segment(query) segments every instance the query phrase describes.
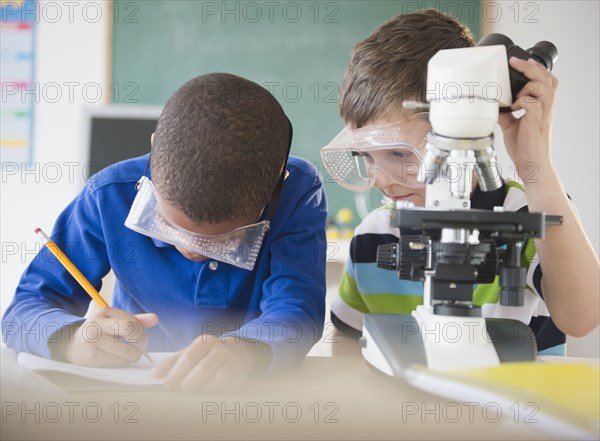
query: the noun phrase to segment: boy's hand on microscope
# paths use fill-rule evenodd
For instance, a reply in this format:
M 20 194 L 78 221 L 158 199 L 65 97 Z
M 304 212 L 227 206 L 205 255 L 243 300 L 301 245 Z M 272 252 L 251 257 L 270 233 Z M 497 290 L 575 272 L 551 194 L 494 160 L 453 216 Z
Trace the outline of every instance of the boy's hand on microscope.
M 154 314 L 130 314 L 122 310 L 110 307 L 102 307 L 94 311 L 84 322 L 68 332 L 62 332 L 61 340 L 52 344 L 52 353 L 54 358 L 63 359 L 74 364 L 93 367 L 124 366 L 137 361 L 145 349 L 147 342 L 147 336 L 144 328 L 155 326 L 158 322 L 158 316 Z
M 531 173 L 532 168 L 539 169 L 552 169 L 551 150 L 551 133 L 553 105 L 559 81 L 541 64 L 532 59 L 526 61 L 512 56 L 509 61 L 511 67 L 522 73 L 530 80 L 519 93 L 516 100 L 511 107 L 512 111 L 524 110 L 525 114 L 519 118 L 510 113 L 500 114 L 500 124 L 503 130 L 505 144 L 511 159 L 516 165 L 519 176 L 524 182 Z

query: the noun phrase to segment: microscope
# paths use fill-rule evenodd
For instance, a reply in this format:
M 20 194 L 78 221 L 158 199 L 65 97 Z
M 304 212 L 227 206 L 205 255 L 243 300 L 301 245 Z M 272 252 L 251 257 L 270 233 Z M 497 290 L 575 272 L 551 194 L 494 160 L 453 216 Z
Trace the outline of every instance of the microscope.
M 409 109 L 427 109 L 431 128 L 427 136 L 425 157 L 420 165 L 418 180 L 426 184 L 426 203 L 423 209 L 407 201 L 398 201 L 392 211 L 391 226 L 402 230 L 399 242 L 378 246 L 377 266 L 397 272 L 399 279 L 424 282 L 424 302 L 410 315 L 365 313 L 360 343 L 363 356 L 370 365 L 390 376 L 402 376 L 405 368 L 412 364 L 419 364 L 436 371 L 495 366 L 505 362 L 534 360 L 537 355 L 536 338 L 529 326 L 517 320 L 482 317 L 481 308 L 473 304 L 474 285 L 492 283 L 498 276 L 500 288 L 499 304 L 508 307 L 523 306 L 527 269 L 520 265 L 525 240 L 544 237 L 546 225 L 560 225 L 563 218 L 542 213 L 504 212 L 500 206 L 491 211 L 470 209 L 472 177 L 475 172 L 481 191 L 494 191 L 505 185 L 497 167 L 493 132 L 501 111 L 508 111 L 517 94 L 529 81 L 524 75 L 508 66 L 508 58 L 513 55 L 523 59 L 533 58 L 550 70 L 557 58 L 557 49 L 551 42 L 541 42 L 524 51 L 503 34 L 489 34 L 474 47 L 439 51 L 428 63 L 427 103 L 405 102 L 403 106 Z

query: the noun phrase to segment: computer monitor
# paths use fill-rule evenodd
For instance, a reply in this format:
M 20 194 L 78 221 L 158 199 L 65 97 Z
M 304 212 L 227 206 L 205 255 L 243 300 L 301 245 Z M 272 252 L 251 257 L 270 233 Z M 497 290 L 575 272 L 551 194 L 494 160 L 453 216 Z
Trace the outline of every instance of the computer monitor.
M 88 148 L 87 160 L 89 165 L 87 169 L 88 178 L 93 174 L 114 163 L 130 158 L 142 155 L 150 152 L 150 138 L 155 129 L 162 108 L 158 106 L 144 106 L 110 105 L 108 106 L 94 106 L 84 110 L 83 142 Z

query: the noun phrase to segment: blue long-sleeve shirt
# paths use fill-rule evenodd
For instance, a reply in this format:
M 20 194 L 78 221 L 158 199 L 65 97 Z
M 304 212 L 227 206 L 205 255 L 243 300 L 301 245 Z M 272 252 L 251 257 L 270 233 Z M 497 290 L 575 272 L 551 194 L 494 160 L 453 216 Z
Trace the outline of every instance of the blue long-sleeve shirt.
M 217 335 L 234 334 L 246 339 L 270 344 L 272 351 L 272 369 L 292 364 L 301 360 L 322 334 L 325 305 L 326 200 L 320 177 L 314 167 L 302 159 L 290 157 L 287 168 L 289 175 L 254 270 L 249 271 L 211 260 L 196 262 L 187 259 L 171 246 L 125 228 L 124 223 L 136 193 L 135 185 L 144 172 L 148 159 L 147 155 L 110 166 L 91 178 L 83 190 L 58 217 L 51 238 L 98 290 L 102 279 L 112 267 L 117 280 L 114 289 L 113 306 L 133 314 L 151 312 L 158 314 L 160 324 L 147 330 L 149 351 L 176 351 L 187 346 L 201 334 Z M 12 302 L 3 318 L 3 333 L 7 346 L 50 358 L 48 340 L 59 329 L 81 322 L 91 299 L 44 246 L 23 274 Z

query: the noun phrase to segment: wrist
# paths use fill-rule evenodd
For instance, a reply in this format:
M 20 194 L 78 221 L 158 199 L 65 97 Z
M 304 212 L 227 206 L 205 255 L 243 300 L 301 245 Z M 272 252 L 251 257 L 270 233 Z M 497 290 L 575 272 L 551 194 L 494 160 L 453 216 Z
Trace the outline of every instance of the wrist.
M 556 176 L 556 171 L 553 163 L 551 159 L 544 159 L 546 160 L 541 160 L 521 162 L 513 162 L 515 172 L 519 178 L 526 186 L 529 184 L 538 184 L 551 177 Z
M 234 349 L 244 365 L 249 367 L 248 371 L 251 375 L 260 373 L 266 370 L 272 359 L 272 353 L 271 346 L 265 343 L 259 341 L 241 340 L 236 336 L 228 336 L 225 341 L 236 346 Z
M 534 212 L 538 211 L 547 212 L 550 214 L 559 214 L 554 212 L 558 205 L 562 205 L 568 201 L 568 197 L 561 181 L 555 170 L 549 168 L 547 169 L 540 169 L 535 179 L 529 181 L 524 183 L 525 192 L 527 196 L 527 203 L 530 211 Z
M 48 338 L 48 343 L 52 360 L 71 362 L 71 357 L 70 350 L 73 346 L 75 333 L 77 330 L 83 323 L 77 323 L 77 324 L 65 326 L 57 331 Z

